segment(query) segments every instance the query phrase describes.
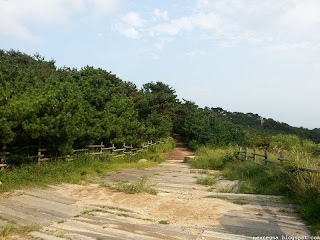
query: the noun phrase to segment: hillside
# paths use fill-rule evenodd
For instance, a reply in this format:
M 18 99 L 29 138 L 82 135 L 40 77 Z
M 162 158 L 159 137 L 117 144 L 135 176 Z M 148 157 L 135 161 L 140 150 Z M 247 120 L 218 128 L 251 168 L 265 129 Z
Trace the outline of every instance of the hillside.
M 242 127 L 246 131 L 256 132 L 256 134 L 260 134 L 266 136 L 270 136 L 278 134 L 292 135 L 296 135 L 303 139 L 308 139 L 316 143 L 320 143 L 320 129 L 318 128 L 311 130 L 301 127 L 300 128 L 291 126 L 289 124 L 277 121 L 271 118 L 265 118 L 259 115 L 260 114 L 248 113 L 234 112 L 230 112 L 221 108 L 217 107 L 218 108 L 211 108 L 212 111 L 218 114 L 219 117 L 238 126 Z

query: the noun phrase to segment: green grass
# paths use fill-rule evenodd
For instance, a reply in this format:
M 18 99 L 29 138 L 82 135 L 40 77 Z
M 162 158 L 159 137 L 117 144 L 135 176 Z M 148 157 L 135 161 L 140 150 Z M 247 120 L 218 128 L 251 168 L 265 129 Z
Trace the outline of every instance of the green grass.
M 316 174 L 298 171 L 292 171 L 290 166 L 286 166 L 283 168 L 277 166 L 271 165 L 267 168 L 249 163 L 240 163 L 236 164 L 230 164 L 224 169 L 224 173 L 227 178 L 232 180 L 239 179 L 243 181 L 243 185 L 240 189 L 240 193 L 246 193 L 281 195 L 287 197 L 287 201 L 301 206 L 297 209 L 299 214 L 307 223 L 315 235 L 320 229 L 320 189 L 319 176 Z
M 289 213 L 289 211 L 285 209 L 281 209 L 277 212 L 284 213 Z
M 209 169 L 218 170 L 223 168 L 227 162 L 234 160 L 234 154 L 233 149 L 213 149 L 206 147 L 202 147 L 197 150 L 196 154 L 197 158 L 191 163 L 192 168 L 201 169 Z
M 109 155 L 102 155 L 98 156 L 92 155 L 80 155 L 76 156 L 74 161 L 69 162 L 63 161 L 53 161 L 44 163 L 40 165 L 33 163 L 22 165 L 18 167 L 13 167 L 8 171 L 0 173 L 0 180 L 2 184 L 0 187 L 0 192 L 4 192 L 27 187 L 45 187 L 51 184 L 56 184 L 64 182 L 71 183 L 80 183 L 87 180 L 92 177 L 110 174 L 110 172 L 120 171 L 127 168 L 143 168 L 152 167 L 165 160 L 163 154 L 174 149 L 174 142 L 171 138 L 167 143 L 152 146 L 149 151 L 140 153 L 133 156 L 126 156 L 122 158 L 115 158 Z M 151 160 L 146 163 L 137 163 L 138 160 L 143 158 Z
M 231 193 L 233 190 L 233 188 L 220 188 L 219 187 L 218 192 L 223 193 Z
M 82 216 L 85 215 L 89 214 L 89 215 L 95 212 L 100 212 L 104 213 L 113 214 L 113 212 L 107 210 L 101 209 L 92 209 L 90 210 L 86 210 L 79 214 L 74 216 L 74 218 L 77 218 Z
M 207 189 L 207 192 L 213 192 L 216 188 L 215 187 L 211 187 Z
M 243 162 L 234 159 L 236 148 L 224 149 L 206 149 L 204 148 L 197 151 L 198 157 L 195 162 L 197 168 L 202 167 L 206 169 L 221 169 L 224 176 L 230 180 L 241 180 L 243 183 L 239 191 L 241 193 L 254 194 L 281 195 L 287 197 L 284 201 L 300 205 L 298 209 L 299 214 L 306 222 L 314 235 L 319 234 L 320 230 L 320 178 L 319 174 L 299 171 L 297 167 L 307 167 L 317 169 L 317 163 L 320 162 L 320 159 L 306 153 L 288 152 L 284 156 L 291 161 L 284 162 L 283 167 L 273 164 L 266 166 L 261 166 L 251 163 L 250 160 Z M 269 160 L 278 161 L 279 154 L 270 151 L 268 155 Z M 262 157 L 256 160 L 262 162 Z
M 122 213 L 118 213 L 120 214 L 117 214 L 117 216 L 124 217 L 132 217 L 128 214 Z
M 133 194 L 145 192 L 153 195 L 157 195 L 157 190 L 147 185 L 147 182 L 148 178 L 144 176 L 134 183 L 129 183 L 122 181 L 117 182 L 115 185 L 107 185 L 106 183 L 106 187 L 108 187 L 113 190 L 123 192 L 129 194 Z
M 230 199 L 224 196 L 223 196 L 209 195 L 204 198 L 215 198 L 225 200 L 230 200 Z
M 236 200 L 232 202 L 235 204 L 242 205 L 248 204 L 248 202 L 246 201 L 240 200 Z
M 161 220 L 157 223 L 162 224 L 169 224 L 169 221 L 167 220 Z
M 196 183 L 198 184 L 211 186 L 217 183 L 218 181 L 219 180 L 215 177 L 204 177 L 206 178 L 201 178 L 197 179 Z
M 25 226 L 20 226 L 15 223 L 11 222 L 4 226 L 0 227 L 0 235 L 1 237 L 5 237 L 9 235 L 14 233 L 17 234 L 26 234 L 33 231 L 37 231 L 41 228 L 40 226 L 36 224 L 32 224 Z

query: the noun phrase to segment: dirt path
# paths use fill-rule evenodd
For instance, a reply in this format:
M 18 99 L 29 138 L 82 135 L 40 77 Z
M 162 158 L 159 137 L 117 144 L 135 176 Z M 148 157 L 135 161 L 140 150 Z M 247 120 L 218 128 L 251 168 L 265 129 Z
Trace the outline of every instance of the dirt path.
M 187 148 L 186 147 L 182 141 L 177 136 L 176 139 L 176 146 L 172 153 L 171 153 L 168 155 L 166 157 L 167 162 L 170 162 L 172 160 L 178 160 L 178 162 L 183 162 L 183 161 L 185 157 L 190 155 L 194 155 L 194 152 L 193 152 Z
M 217 174 L 215 171 L 191 170 L 189 165 L 183 162 L 183 158 L 192 153 L 181 144 L 178 144 L 176 149 L 167 157 L 167 161 L 153 168 L 141 169 L 129 169 L 98 179 L 96 184 L 83 185 L 65 184 L 53 186 L 48 189 L 35 189 L 19 191 L 20 195 L 0 200 L 0 218 L 12 220 L 22 225 L 26 225 L 34 222 L 44 226 L 39 232 L 34 232 L 29 235 L 30 238 L 54 240 L 65 239 L 89 240 L 96 239 L 252 239 L 252 236 L 279 236 L 283 235 L 300 236 L 308 236 L 309 232 L 295 213 L 295 206 L 282 203 L 281 197 L 274 196 L 250 195 L 218 192 L 223 188 L 226 192 L 233 189 L 239 183 L 222 180 L 215 185 L 213 189 L 196 183 L 196 179 Z M 149 183 L 158 191 L 158 195 L 151 195 L 146 193 L 130 194 L 113 191 L 106 187 L 102 187 L 104 183 L 110 183 L 121 180 L 136 182 L 142 175 L 148 177 Z

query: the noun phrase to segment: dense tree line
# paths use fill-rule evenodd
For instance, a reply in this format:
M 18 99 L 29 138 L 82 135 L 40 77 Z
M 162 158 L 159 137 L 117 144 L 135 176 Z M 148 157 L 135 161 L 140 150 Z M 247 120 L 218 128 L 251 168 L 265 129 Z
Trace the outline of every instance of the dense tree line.
M 171 132 L 172 124 L 169 116 L 160 112 L 162 111 L 154 100 L 155 96 L 161 97 L 163 93 L 154 92 L 153 87 L 161 84 L 150 83 L 145 85 L 143 90 L 139 91 L 134 84 L 123 81 L 113 74 L 104 70 L 86 66 L 80 70 L 65 68 L 58 69 L 53 61 L 46 61 L 38 55 L 32 57 L 22 53 L 10 50 L 12 51 L 0 51 L 0 139 L 1 145 L 14 146 L 39 145 L 56 149 L 61 153 L 68 153 L 72 148 L 102 141 L 108 143 L 120 144 L 124 142 L 137 144 L 147 140 L 153 140 L 169 136 Z M 172 99 L 162 99 L 165 108 L 176 100 L 172 92 Z
M 191 102 L 187 101 L 181 105 L 188 111 L 184 111 L 184 117 L 180 119 L 180 122 L 176 130 L 184 139 L 188 144 L 190 148 L 195 149 L 202 145 L 208 145 L 218 147 L 233 145 L 247 145 L 247 139 L 244 131 L 235 125 L 231 123 L 224 121 L 219 118 L 210 110 L 208 108 L 202 109 L 199 108 Z
M 260 134 L 259 123 L 256 118 L 241 114 L 235 114 L 228 113 L 223 115 L 217 110 L 208 108 L 202 109 L 190 101 L 178 99 L 174 89 L 161 82 L 148 82 L 139 90 L 134 83 L 123 81 L 115 75 L 105 70 L 88 66 L 81 69 L 57 68 L 53 60 L 47 61 L 38 54 L 31 56 L 14 50 L 6 51 L 0 50 L 0 149 L 5 146 L 9 149 L 15 147 L 19 147 L 34 145 L 51 149 L 60 154 L 70 153 L 72 149 L 95 143 L 115 144 L 130 143 L 137 145 L 148 140 L 156 140 L 169 136 L 174 132 L 180 134 L 188 145 L 195 148 L 199 145 L 221 146 L 238 144 L 243 145 L 252 144 L 250 137 L 256 133 L 255 141 L 259 141 Z M 300 132 L 288 125 L 280 124 L 267 120 L 264 130 L 272 129 L 276 132 L 286 133 L 290 130 Z M 248 135 L 248 129 L 242 126 L 251 125 L 253 130 Z M 267 142 L 265 137 L 261 137 L 260 142 Z M 317 130 L 316 140 L 320 135 Z M 309 135 L 305 137 L 313 139 Z
M 263 124 L 261 124 L 261 116 L 257 114 L 250 113 L 230 112 L 225 110 L 221 108 L 211 108 L 211 112 L 212 111 L 217 114 L 217 116 L 225 121 L 232 123 L 243 129 L 243 131 L 247 132 L 248 137 L 250 136 L 249 143 L 250 141 L 251 145 L 268 144 L 272 136 L 279 134 L 288 135 L 295 135 L 304 140 L 310 140 L 316 143 L 320 143 L 320 129 L 316 129 L 310 130 L 306 128 L 300 127 L 295 127 L 291 126 L 286 123 L 276 121 L 270 118 L 263 118 Z
M 14 50 L 6 51 L 0 50 L 0 140 L 1 146 L 16 147 L 39 145 L 53 149 L 62 154 L 69 153 L 71 149 L 102 141 L 106 143 L 119 145 L 125 142 L 129 143 L 138 144 L 148 140 L 156 140 L 160 138 L 170 136 L 174 129 L 184 129 L 184 133 L 180 131 L 187 141 L 193 140 L 202 143 L 208 142 L 219 143 L 218 136 L 222 136 L 221 131 L 226 131 L 219 127 L 219 120 L 208 116 L 205 112 L 193 104 L 180 103 L 174 90 L 166 84 L 160 82 L 154 83 L 147 83 L 139 90 L 132 82 L 124 82 L 111 72 L 87 66 L 81 69 L 57 68 L 53 60 L 47 61 L 38 54 L 31 56 Z M 200 137 L 204 130 L 194 135 L 193 125 L 211 131 L 211 135 Z M 228 134 L 223 134 L 225 143 L 232 131 Z M 208 122 L 203 122 L 202 114 L 208 118 Z

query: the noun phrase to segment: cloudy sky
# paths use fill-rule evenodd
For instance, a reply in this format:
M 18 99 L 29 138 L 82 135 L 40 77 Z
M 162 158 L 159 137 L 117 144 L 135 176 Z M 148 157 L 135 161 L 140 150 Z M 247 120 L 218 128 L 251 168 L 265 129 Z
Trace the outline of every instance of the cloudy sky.
M 114 73 L 123 80 L 135 82 L 139 88 L 144 83 L 152 81 L 163 81 L 176 89 L 179 97 L 194 101 L 200 106 L 221 107 L 230 111 L 252 112 L 300 127 L 316 128 L 320 126 L 320 0 L 133 0 L 0 0 L 0 49 L 13 49 L 32 54 L 37 52 L 49 59 L 55 59 L 58 66 L 81 67 L 88 65 L 105 69 Z

